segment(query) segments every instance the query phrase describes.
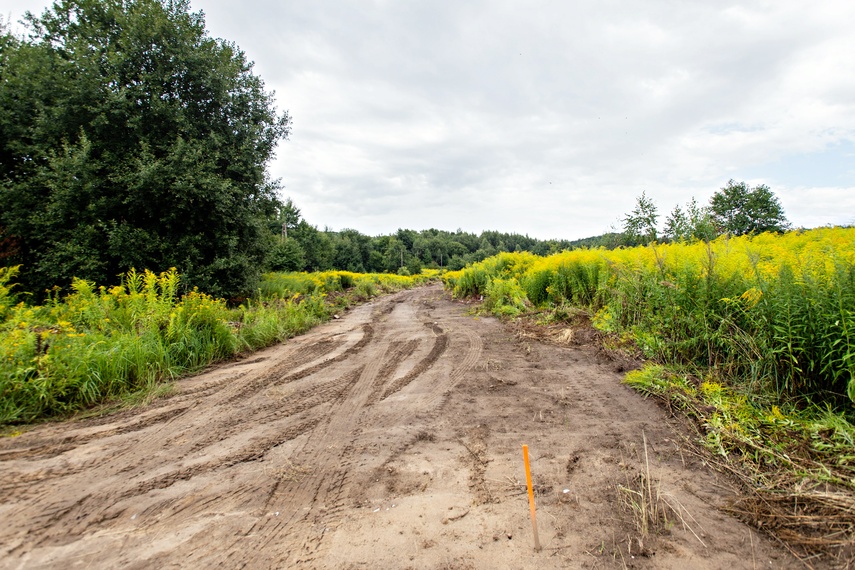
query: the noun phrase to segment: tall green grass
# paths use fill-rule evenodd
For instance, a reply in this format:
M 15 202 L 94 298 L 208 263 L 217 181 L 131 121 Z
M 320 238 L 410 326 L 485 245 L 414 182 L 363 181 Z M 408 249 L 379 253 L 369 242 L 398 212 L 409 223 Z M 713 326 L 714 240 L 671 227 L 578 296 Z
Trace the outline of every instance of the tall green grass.
M 579 250 L 542 257 L 517 253 L 504 253 L 443 277 L 457 296 L 484 295 L 486 306 L 498 314 L 515 315 L 531 308 L 548 308 L 570 305 L 588 309 L 600 329 L 633 339 L 648 357 L 661 362 L 711 369 L 755 394 L 771 394 L 780 399 L 806 398 L 840 405 L 855 400 L 855 229 L 829 228 L 778 235 L 768 234 L 735 238 L 722 237 L 710 243 L 680 243 L 614 250 Z M 525 303 L 507 293 L 516 287 L 525 293 Z
M 327 294 L 346 292 L 353 300 L 365 300 L 376 295 L 411 287 L 433 278 L 433 273 L 410 277 L 391 275 L 365 275 L 346 272 L 306 273 L 274 273 L 264 276 L 258 297 L 238 307 L 229 307 L 225 301 L 195 290 L 179 296 L 179 275 L 173 270 L 159 274 L 130 271 L 119 286 L 107 288 L 82 280 L 74 280 L 69 295 L 62 295 L 56 289 L 41 307 L 15 301 L 14 280 L 18 268 L 0 268 L 0 424 L 32 421 L 41 418 L 67 414 L 118 397 L 144 390 L 205 366 L 289 338 L 329 318 L 332 309 L 326 301 Z

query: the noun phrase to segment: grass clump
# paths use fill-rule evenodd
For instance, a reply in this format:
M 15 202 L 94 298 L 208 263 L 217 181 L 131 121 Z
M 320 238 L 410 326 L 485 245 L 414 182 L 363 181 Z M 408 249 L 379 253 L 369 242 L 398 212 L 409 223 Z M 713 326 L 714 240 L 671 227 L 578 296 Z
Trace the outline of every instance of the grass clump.
M 15 301 L 11 283 L 17 268 L 0 268 L 0 425 L 30 422 L 44 418 L 63 416 L 113 399 L 154 392 L 164 383 L 217 361 L 226 360 L 292 337 L 328 319 L 337 307 L 422 283 L 434 276 L 363 275 L 345 272 L 267 274 L 263 280 L 259 297 L 236 307 L 195 289 L 180 295 L 180 277 L 174 269 L 159 274 L 131 270 L 123 277 L 122 284 L 108 289 L 78 278 L 73 281 L 70 293 L 64 296 L 55 288 L 44 305 L 32 306 Z
M 497 278 L 490 281 L 485 290 L 484 308 L 499 315 L 512 317 L 518 315 L 526 309 L 526 294 L 515 280 Z

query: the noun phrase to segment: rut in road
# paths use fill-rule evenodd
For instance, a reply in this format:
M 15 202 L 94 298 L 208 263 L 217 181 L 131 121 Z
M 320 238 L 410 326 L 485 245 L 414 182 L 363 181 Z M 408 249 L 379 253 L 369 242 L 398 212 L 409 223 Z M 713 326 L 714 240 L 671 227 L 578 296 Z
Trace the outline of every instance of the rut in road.
M 410 421 L 409 415 L 431 413 L 479 357 L 480 339 L 464 329 L 446 331 L 427 314 L 426 300 L 435 290 L 408 291 L 356 309 L 345 320 L 325 325 L 305 336 L 261 353 L 249 360 L 222 366 L 184 382 L 177 394 L 154 404 L 148 409 L 71 425 L 55 426 L 0 443 L 3 474 L 0 489 L 9 500 L 1 507 L 4 519 L 27 522 L 0 529 L 4 557 L 61 565 L 52 554 L 72 550 L 82 559 L 96 559 L 121 537 L 125 545 L 148 535 L 163 543 L 161 556 L 209 567 L 265 567 L 314 559 L 347 494 L 352 463 L 367 454 L 378 466 L 388 459 L 369 442 L 360 442 L 360 434 L 389 423 Z M 159 536 L 156 530 L 198 519 L 215 508 L 209 524 L 197 522 L 189 537 Z M 407 388 L 408 403 L 389 406 L 388 400 Z M 210 533 L 225 536 L 211 547 Z M 196 538 L 205 538 L 206 548 L 198 548 Z M 449 351 L 455 356 L 437 364 Z

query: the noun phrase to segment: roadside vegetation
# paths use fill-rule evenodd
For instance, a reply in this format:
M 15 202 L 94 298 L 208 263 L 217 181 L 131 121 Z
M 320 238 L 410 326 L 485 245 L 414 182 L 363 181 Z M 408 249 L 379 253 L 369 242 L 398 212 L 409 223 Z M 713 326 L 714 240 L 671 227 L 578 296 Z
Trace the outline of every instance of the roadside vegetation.
M 329 319 L 337 311 L 380 294 L 412 287 L 433 277 L 431 273 L 415 276 L 362 274 L 334 271 L 314 274 L 272 273 L 263 276 L 259 294 L 237 306 L 194 289 L 181 295 L 180 278 L 174 269 L 161 273 L 128 271 L 120 285 L 107 288 L 76 278 L 69 294 L 63 295 L 55 288 L 43 304 L 33 305 L 17 301 L 14 289 L 17 268 L 0 268 L 0 424 L 19 423 L 66 415 L 106 402 L 153 391 L 181 375 L 287 339 Z
M 710 242 L 658 244 L 615 250 L 575 250 L 542 257 L 527 253 L 503 253 L 459 271 L 445 274 L 444 279 L 458 297 L 484 296 L 485 308 L 502 315 L 515 316 L 533 308 L 548 309 L 560 317 L 562 309 L 585 309 L 597 328 L 621 340 L 632 340 L 647 359 L 713 372 L 740 384 L 748 393 L 774 398 L 776 402 L 808 401 L 850 408 L 855 397 L 855 229 L 838 228 L 740 237 L 724 236 Z
M 483 309 L 503 317 L 531 317 L 545 324 L 590 322 L 600 332 L 605 350 L 626 350 L 646 361 L 642 369 L 628 374 L 627 383 L 643 392 L 656 396 L 694 420 L 700 442 L 724 468 L 738 475 L 751 492 L 734 510 L 758 525 L 767 524 L 782 538 L 808 549 L 849 546 L 855 525 L 855 452 L 855 233 L 854 228 L 825 228 L 804 231 L 721 236 L 711 241 L 682 241 L 611 250 L 595 249 L 569 251 L 543 257 L 527 253 L 503 253 L 442 277 L 457 297 L 483 297 Z

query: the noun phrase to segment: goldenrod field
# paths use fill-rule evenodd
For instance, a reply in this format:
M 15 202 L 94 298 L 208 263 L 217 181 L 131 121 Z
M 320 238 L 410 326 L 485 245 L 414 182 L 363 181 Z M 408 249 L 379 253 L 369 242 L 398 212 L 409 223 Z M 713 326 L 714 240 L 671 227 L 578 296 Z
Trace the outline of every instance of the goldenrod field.
M 779 402 L 803 400 L 851 406 L 855 385 L 855 229 L 829 228 L 750 237 L 720 238 L 712 242 L 663 244 L 615 250 L 574 250 L 543 257 L 527 253 L 503 253 L 441 277 L 457 296 L 484 295 L 485 307 L 498 314 L 513 316 L 533 308 L 544 309 L 557 320 L 571 308 L 585 308 L 598 328 L 635 343 L 650 359 L 718 376 L 754 395 L 773 395 Z M 13 297 L 15 268 L 0 269 L 0 423 L 24 421 L 73 411 L 133 391 L 143 389 L 219 360 L 262 347 L 300 332 L 329 317 L 326 294 L 349 290 L 352 297 L 363 298 L 416 285 L 438 276 L 435 270 L 414 277 L 388 274 L 359 274 L 342 271 L 315 273 L 272 273 L 264 276 L 257 297 L 236 308 L 195 290 L 179 296 L 179 276 L 173 271 L 160 274 L 129 272 L 121 285 L 109 289 L 76 279 L 68 296 L 54 295 L 42 306 L 28 306 Z
M 503 253 L 456 272 L 445 274 L 444 280 L 457 296 L 483 295 L 486 307 L 498 314 L 514 316 L 532 307 L 551 309 L 558 315 L 569 306 L 588 308 L 596 328 L 633 340 L 649 359 L 716 374 L 752 392 L 791 401 L 803 398 L 840 406 L 855 400 L 855 228 L 826 228 L 803 231 L 731 238 L 723 236 L 712 242 L 662 244 L 615 250 L 575 250 L 542 257 L 526 253 Z
M 0 268 L 0 424 L 35 420 L 39 418 L 65 414 L 133 392 L 150 390 L 160 383 L 215 362 L 286 339 L 328 319 L 335 307 L 326 302 L 327 294 L 351 291 L 339 303 L 369 298 L 380 293 L 412 287 L 434 277 L 437 271 L 415 276 L 361 274 L 338 271 L 318 273 L 272 273 L 264 276 L 258 297 L 237 307 L 195 290 L 179 296 L 180 276 L 173 270 L 159 274 L 131 271 L 123 278 L 123 285 L 107 288 L 82 280 L 74 280 L 71 293 L 63 297 L 56 290 L 44 305 L 29 306 L 13 297 L 16 268 Z

